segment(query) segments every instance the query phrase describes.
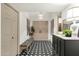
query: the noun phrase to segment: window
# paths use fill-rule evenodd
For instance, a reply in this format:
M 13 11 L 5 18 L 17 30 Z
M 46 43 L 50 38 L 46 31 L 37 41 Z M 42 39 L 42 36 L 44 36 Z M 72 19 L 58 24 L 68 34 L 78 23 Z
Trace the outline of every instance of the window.
M 67 19 L 66 21 L 73 21 L 75 19 L 73 18 L 69 18 L 71 19 Z
M 66 13 L 66 18 L 64 22 L 63 29 L 69 29 L 71 24 L 73 24 L 74 20 L 78 26 L 79 24 L 79 7 L 77 7 L 75 8 L 69 9 Z
M 75 17 L 79 16 L 79 8 L 73 8 L 73 17 Z
M 74 10 L 71 9 L 67 11 L 67 18 L 72 18 L 72 14 L 73 16 L 72 11 Z
M 75 7 L 77 8 L 73 8 L 67 11 L 66 17 L 67 21 L 79 20 L 79 7 Z

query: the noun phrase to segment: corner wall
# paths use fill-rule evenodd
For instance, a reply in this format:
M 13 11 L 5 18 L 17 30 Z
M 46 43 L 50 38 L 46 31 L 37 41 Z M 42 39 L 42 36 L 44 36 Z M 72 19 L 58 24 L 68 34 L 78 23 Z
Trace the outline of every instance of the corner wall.
M 58 33 L 58 19 L 56 15 L 54 18 L 54 33 Z
M 25 12 L 20 12 L 19 15 L 20 13 L 19 18 L 20 16 L 19 20 L 20 18 L 19 24 L 20 22 L 20 28 L 19 26 L 20 30 L 20 37 L 19 35 L 20 39 L 20 43 L 18 44 L 21 44 L 29 38 L 29 36 L 27 36 L 27 22 L 28 14 Z

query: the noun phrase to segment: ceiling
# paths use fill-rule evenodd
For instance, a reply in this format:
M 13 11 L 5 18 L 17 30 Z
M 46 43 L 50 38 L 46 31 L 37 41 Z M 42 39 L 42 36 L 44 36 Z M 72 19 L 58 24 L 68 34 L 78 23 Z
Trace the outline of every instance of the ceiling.
M 60 12 L 65 8 L 71 4 L 58 4 L 46 3 L 9 3 L 10 5 L 19 11 L 26 12 Z
M 60 4 L 46 3 L 9 3 L 9 5 L 10 5 L 16 9 L 16 10 L 20 12 L 25 12 L 23 13 L 27 12 L 29 16 L 30 19 L 33 20 L 40 20 L 41 17 L 38 15 L 42 14 L 43 16 L 42 15 L 42 20 L 52 20 L 54 17 L 55 14 L 56 16 L 60 14 L 60 12 L 70 5 L 70 4 L 65 3 L 67 4 Z

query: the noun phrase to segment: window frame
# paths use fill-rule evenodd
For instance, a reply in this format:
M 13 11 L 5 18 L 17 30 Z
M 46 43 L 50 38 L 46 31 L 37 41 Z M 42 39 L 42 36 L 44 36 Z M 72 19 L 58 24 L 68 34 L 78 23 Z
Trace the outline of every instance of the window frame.
M 74 16 L 75 13 L 74 13 L 75 8 L 79 8 L 79 6 L 71 8 L 66 11 L 66 21 L 67 19 L 72 19 L 73 18 L 73 19 L 79 18 L 79 16 Z M 69 17 L 67 16 L 68 11 L 72 10 L 71 14 L 72 13 L 72 15 L 71 15 L 72 17 Z M 71 21 L 71 20 L 70 21 Z M 72 21 L 73 21 L 73 20 Z

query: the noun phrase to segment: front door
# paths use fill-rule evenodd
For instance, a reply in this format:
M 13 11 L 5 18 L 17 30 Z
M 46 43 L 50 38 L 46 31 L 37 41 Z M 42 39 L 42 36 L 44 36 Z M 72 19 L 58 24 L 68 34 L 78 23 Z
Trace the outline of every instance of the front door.
M 33 21 L 33 25 L 35 29 L 34 38 L 36 40 L 48 40 L 48 21 Z

